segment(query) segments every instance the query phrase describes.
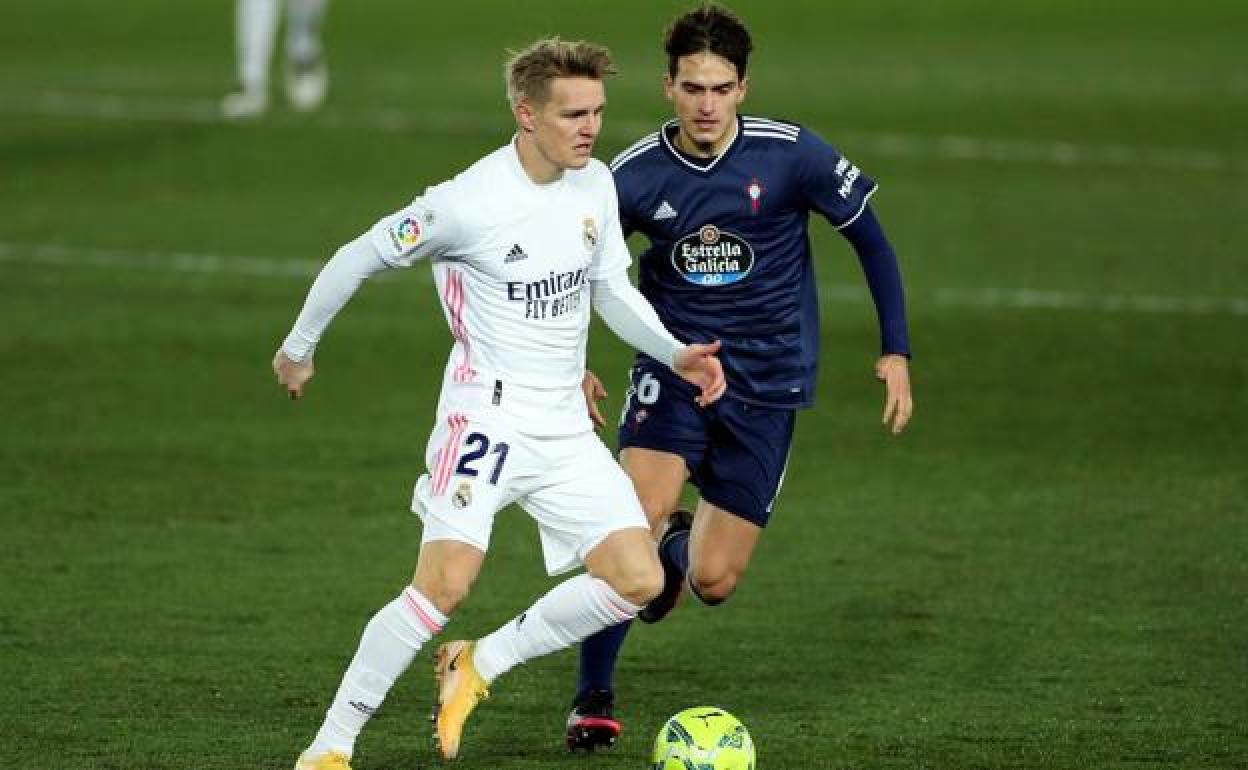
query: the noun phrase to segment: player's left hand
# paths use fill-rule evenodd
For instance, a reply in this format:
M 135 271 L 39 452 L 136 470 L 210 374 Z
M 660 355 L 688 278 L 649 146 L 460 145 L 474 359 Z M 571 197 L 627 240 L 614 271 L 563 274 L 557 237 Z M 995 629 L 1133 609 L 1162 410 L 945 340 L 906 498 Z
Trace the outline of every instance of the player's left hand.
M 581 386 L 589 415 L 596 429 L 605 428 L 606 422 L 600 410 L 598 402 L 607 397 L 608 393 L 601 381 L 593 372 L 586 369 Z
M 702 392 L 695 399 L 699 405 L 705 407 L 719 399 L 726 390 L 726 382 L 721 363 L 715 354 L 720 350 L 721 342 L 717 340 L 710 343 L 692 343 L 685 346 L 676 356 L 673 362 L 673 370 L 685 380 L 699 387 Z
M 879 358 L 875 365 L 875 375 L 886 386 L 886 400 L 881 423 L 887 426 L 891 425 L 891 432 L 895 435 L 900 434 L 905 428 L 913 413 L 913 404 L 908 367 L 908 360 L 904 355 L 888 354 Z

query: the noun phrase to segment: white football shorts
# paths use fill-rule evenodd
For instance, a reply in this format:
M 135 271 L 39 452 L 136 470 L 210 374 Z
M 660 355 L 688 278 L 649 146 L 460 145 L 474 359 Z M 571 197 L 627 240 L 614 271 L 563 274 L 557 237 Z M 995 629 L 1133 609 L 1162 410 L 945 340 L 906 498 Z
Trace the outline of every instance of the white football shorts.
M 464 542 L 487 551 L 496 513 L 514 501 L 534 518 L 539 528 L 546 570 L 551 576 L 582 566 L 585 556 L 611 532 L 632 527 L 650 529 L 631 481 L 594 431 L 585 431 L 568 436 L 536 437 L 516 431 L 500 420 L 454 411 L 442 411 L 425 451 L 428 471 L 416 483 L 411 508 L 425 524 L 421 543 L 447 539 Z

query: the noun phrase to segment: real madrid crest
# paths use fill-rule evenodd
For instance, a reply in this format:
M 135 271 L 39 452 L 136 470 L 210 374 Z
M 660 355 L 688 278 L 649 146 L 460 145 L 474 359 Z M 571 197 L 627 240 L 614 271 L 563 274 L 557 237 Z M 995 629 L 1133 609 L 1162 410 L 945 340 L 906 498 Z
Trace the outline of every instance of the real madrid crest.
M 587 251 L 594 251 L 597 245 L 599 236 L 595 220 L 591 217 L 585 217 L 583 220 L 583 231 L 582 233 L 583 243 Z
M 472 501 L 472 495 L 471 484 L 467 481 L 462 481 L 452 495 L 452 503 L 455 508 L 459 509 L 463 509 L 469 506 Z

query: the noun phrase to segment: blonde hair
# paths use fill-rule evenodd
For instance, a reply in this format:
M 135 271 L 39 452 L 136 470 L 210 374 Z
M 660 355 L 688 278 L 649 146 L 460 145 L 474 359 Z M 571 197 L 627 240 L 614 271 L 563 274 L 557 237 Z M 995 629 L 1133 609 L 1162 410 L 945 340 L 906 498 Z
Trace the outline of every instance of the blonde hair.
M 538 40 L 519 52 L 512 52 L 505 66 L 505 76 L 508 100 L 513 106 L 524 100 L 537 104 L 543 104 L 549 96 L 551 80 L 561 77 L 585 77 L 597 80 L 616 72 L 608 48 L 585 41 L 564 41 L 556 37 Z

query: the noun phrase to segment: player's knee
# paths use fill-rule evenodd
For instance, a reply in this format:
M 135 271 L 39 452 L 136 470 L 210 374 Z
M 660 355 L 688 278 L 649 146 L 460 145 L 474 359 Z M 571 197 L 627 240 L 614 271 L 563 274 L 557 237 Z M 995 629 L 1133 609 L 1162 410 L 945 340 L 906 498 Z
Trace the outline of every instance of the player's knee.
M 662 591 L 664 579 L 662 569 L 656 559 L 622 571 L 607 581 L 616 593 L 631 603 L 640 606 L 647 604 Z
M 715 606 L 723 603 L 734 593 L 738 582 L 739 575 L 731 572 L 718 573 L 713 575 L 701 574 L 695 571 L 689 578 L 689 587 L 692 593 L 704 604 L 708 606 Z

